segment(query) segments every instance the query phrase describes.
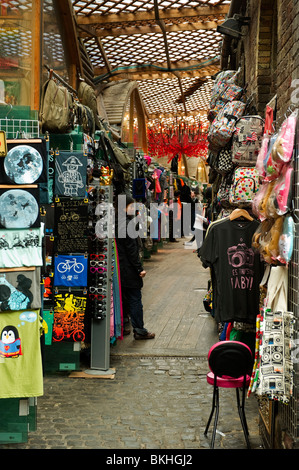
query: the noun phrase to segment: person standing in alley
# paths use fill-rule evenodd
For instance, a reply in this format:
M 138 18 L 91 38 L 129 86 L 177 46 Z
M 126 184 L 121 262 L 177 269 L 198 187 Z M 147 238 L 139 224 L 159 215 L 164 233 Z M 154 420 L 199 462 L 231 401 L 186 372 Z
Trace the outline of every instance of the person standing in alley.
M 146 274 L 142 264 L 139 252 L 139 237 L 131 237 L 128 228 L 129 224 L 135 216 L 135 200 L 128 195 L 122 195 L 125 199 L 125 208 L 118 207 L 116 211 L 121 211 L 116 218 L 116 236 L 118 251 L 120 270 L 121 286 L 124 317 L 129 317 L 133 328 L 134 338 L 137 340 L 154 339 L 155 334 L 150 332 L 144 327 L 142 295 L 143 280 Z

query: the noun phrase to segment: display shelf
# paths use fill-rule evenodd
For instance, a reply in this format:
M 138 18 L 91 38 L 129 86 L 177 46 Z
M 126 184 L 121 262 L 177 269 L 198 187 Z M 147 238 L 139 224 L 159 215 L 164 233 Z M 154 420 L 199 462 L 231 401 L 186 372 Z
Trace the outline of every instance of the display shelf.
M 44 374 L 51 373 L 61 371 L 71 371 L 80 369 L 80 359 L 81 343 L 67 342 L 54 342 L 50 345 L 45 345 L 44 350 Z
M 36 398 L 9 398 L 0 400 L 0 414 L 1 418 L 0 423 L 0 444 L 25 443 L 28 439 L 28 432 L 36 430 L 36 413 L 37 405 Z

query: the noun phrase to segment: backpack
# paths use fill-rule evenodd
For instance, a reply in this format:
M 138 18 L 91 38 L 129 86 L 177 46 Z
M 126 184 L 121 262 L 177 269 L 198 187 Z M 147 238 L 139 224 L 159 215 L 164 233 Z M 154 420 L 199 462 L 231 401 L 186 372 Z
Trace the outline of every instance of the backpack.
M 225 91 L 228 86 L 235 83 L 237 75 L 237 72 L 232 70 L 226 70 L 228 71 L 223 71 L 217 74 L 214 84 L 211 91 L 210 108 L 212 109 L 214 108 L 216 103 L 220 98 L 220 97 Z
M 95 91 L 92 87 L 85 82 L 81 81 L 78 90 L 78 97 L 81 103 L 85 106 L 89 108 L 92 112 L 94 116 L 94 121 L 96 128 L 101 129 L 101 127 L 100 122 L 98 117 L 97 102 Z
M 232 161 L 238 165 L 247 166 L 253 166 L 256 164 L 263 137 L 264 120 L 259 116 L 244 116 L 236 121 L 234 134 L 232 140 Z
M 44 84 L 42 88 L 40 110 L 39 115 L 39 119 L 41 123 L 42 132 L 44 133 L 47 131 L 50 133 L 69 133 L 73 127 L 75 115 L 74 114 L 74 104 L 73 97 L 69 91 L 64 87 L 56 83 L 53 78 L 49 78 Z
M 234 166 L 232 160 L 232 152 L 230 148 L 224 148 L 219 151 L 215 163 L 215 168 L 219 173 L 224 174 L 232 170 L 233 166 Z
M 224 107 L 218 114 L 212 123 L 209 130 L 207 138 L 209 142 L 210 146 L 213 150 L 217 149 L 219 150 L 227 145 L 232 136 L 235 129 L 235 124 L 237 120 L 241 117 L 247 104 L 240 101 L 229 101 Z
M 230 204 L 242 205 L 243 204 L 251 204 L 255 194 L 259 188 L 259 176 L 256 168 L 244 167 L 235 168 L 232 185 L 230 189 L 229 200 Z
M 229 201 L 231 188 L 233 181 L 233 172 L 232 172 L 227 175 L 223 175 L 217 192 L 217 201 L 221 203 L 222 206 L 226 206 L 229 205 Z

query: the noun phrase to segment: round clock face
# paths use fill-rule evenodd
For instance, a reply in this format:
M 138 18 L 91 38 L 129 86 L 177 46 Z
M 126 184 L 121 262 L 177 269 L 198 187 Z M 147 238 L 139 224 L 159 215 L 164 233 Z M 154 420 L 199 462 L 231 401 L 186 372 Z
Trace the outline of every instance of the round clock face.
M 41 156 L 39 152 L 34 148 L 30 146 L 26 145 L 18 145 L 9 150 L 4 160 L 4 170 L 9 179 L 16 184 L 31 184 L 38 180 L 43 170 L 43 161 Z
M 19 189 L 12 189 L 4 192 L 0 197 L 0 223 L 6 228 L 30 228 L 35 222 L 39 214 L 39 207 L 37 202 L 30 192 Z

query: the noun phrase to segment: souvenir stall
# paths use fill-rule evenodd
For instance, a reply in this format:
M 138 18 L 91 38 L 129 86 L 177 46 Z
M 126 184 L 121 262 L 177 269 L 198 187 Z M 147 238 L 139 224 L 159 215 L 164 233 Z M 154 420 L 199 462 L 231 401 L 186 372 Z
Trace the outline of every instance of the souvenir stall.
M 73 123 L 67 133 L 53 122 L 53 113 L 47 117 L 47 92 L 52 93 L 49 87 L 58 86 L 59 76 L 50 71 L 50 76 L 44 87 L 45 92 L 42 97 L 41 109 L 42 131 L 48 133 L 53 173 L 48 225 L 46 229 L 47 265 L 48 274 L 46 299 L 47 315 L 51 323 L 52 337 L 48 341 L 45 352 L 45 362 L 50 368 L 54 357 L 59 370 L 79 371 L 80 365 L 80 354 L 81 348 L 90 355 L 90 370 L 84 372 L 104 376 L 109 370 L 109 359 L 110 344 L 122 337 L 121 297 L 116 243 L 113 237 L 113 200 L 119 194 L 129 190 L 131 182 L 131 174 L 130 169 L 132 160 L 125 145 L 117 144 L 113 139 L 107 123 L 102 123 L 97 119 L 95 91 L 82 81 L 75 97 L 70 98 Z M 64 93 L 71 94 L 72 90 L 65 86 Z M 73 372 L 70 376 L 78 376 Z
M 41 350 L 43 288 L 41 282 L 44 267 L 43 242 L 45 227 L 40 207 L 41 186 L 47 183 L 48 142 L 37 135 L 30 139 L 13 139 L 10 133 L 1 130 L 1 175 L 0 192 L 2 200 L 1 206 L 0 283 L 1 296 L 0 335 L 0 357 L 2 380 L 0 399 L 1 420 L 0 427 L 0 442 L 23 442 L 27 440 L 28 432 L 36 430 L 36 419 L 37 397 L 43 395 L 43 372 Z
M 258 400 L 261 433 L 267 447 L 274 447 L 275 417 L 278 406 L 282 406 L 282 414 L 289 415 L 286 409 L 293 399 L 294 369 L 292 354 L 292 343 L 295 331 L 294 313 L 289 308 L 292 299 L 288 299 L 290 275 L 294 245 L 296 216 L 294 212 L 294 186 L 297 157 L 298 110 L 289 110 L 279 127 L 276 122 L 276 99 L 267 106 L 263 117 L 249 113 L 251 102 L 237 84 L 238 71 L 224 71 L 217 75 L 212 93 L 211 106 L 209 117 L 211 122 L 208 135 L 209 147 L 210 182 L 213 188 L 213 221 L 208 230 L 200 255 L 204 267 L 210 268 L 212 286 L 205 300 L 208 309 L 218 324 L 220 340 L 239 340 L 249 345 L 254 355 L 254 364 L 248 395 L 255 394 Z
M 43 394 L 43 375 L 53 371 L 67 371 L 72 376 L 80 371 L 82 353 L 87 351 L 90 366 L 85 373 L 103 377 L 114 372 L 110 370 L 110 344 L 122 338 L 122 313 L 117 246 L 110 231 L 113 226 L 113 196 L 130 189 L 132 181 L 130 169 L 132 160 L 126 147 L 115 143 L 109 131 L 98 119 L 94 108 L 95 98 L 92 88 L 82 81 L 77 93 L 55 71 L 49 70 L 49 77 L 43 86 L 39 116 L 40 122 L 28 119 L 20 140 L 13 120 L 5 119 L 5 128 L 1 132 L 1 169 L 0 196 L 3 201 L 1 205 L 1 230 L 0 265 L 2 283 L 0 358 L 8 378 L 6 387 L 2 387 L 0 406 L 7 419 L 1 421 L 0 442 L 22 442 L 27 440 L 28 431 L 35 429 L 37 397 Z M 57 112 L 62 102 L 67 104 L 63 115 Z M 19 111 L 13 109 L 12 117 Z

